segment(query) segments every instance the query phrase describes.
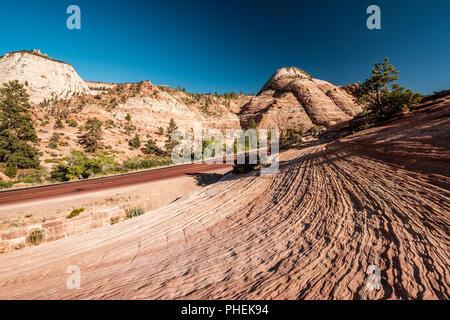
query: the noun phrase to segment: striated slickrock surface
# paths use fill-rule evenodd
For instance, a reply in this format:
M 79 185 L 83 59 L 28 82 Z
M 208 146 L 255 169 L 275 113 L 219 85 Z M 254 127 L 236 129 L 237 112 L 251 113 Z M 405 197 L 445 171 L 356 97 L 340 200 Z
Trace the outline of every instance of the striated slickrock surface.
M 279 69 L 266 83 L 256 97 L 250 100 L 242 109 L 240 113 L 241 124 L 245 126 L 253 118 L 260 128 L 272 128 L 276 126 L 282 129 L 297 129 L 302 125 L 307 130 L 315 125 L 328 127 L 352 118 L 362 110 L 353 100 L 353 96 L 343 89 L 328 82 L 313 78 L 305 72 L 295 67 Z
M 450 159 L 450 97 L 443 102 L 438 102 L 390 123 L 353 134 L 337 141 L 288 151 L 280 155 L 281 169 L 273 175 L 261 175 L 256 172 L 241 176 L 228 175 L 217 182 L 194 192 L 188 197 L 124 222 L 39 246 L 17 250 L 0 255 L 0 299 L 239 299 L 243 300 L 262 299 L 446 299 L 450 298 L 450 229 L 450 172 L 448 164 Z M 80 290 L 67 290 L 68 265 L 77 265 L 82 273 Z M 379 269 L 379 291 L 369 286 L 371 265 Z
M 87 85 L 80 77 L 71 65 L 50 58 L 38 50 L 31 51 L 21 51 L 8 53 L 0 59 L 0 83 L 17 80 L 26 86 L 32 102 L 39 103 L 46 99 L 59 98 L 63 99 L 68 98 L 75 94 L 89 94 L 90 91 Z

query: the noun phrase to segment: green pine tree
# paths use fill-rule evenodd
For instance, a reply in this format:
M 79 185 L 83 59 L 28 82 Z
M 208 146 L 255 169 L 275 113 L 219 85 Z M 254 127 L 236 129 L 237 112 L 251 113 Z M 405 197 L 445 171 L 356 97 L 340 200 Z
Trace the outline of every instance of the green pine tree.
M 103 134 L 102 127 L 103 123 L 99 120 L 95 118 L 92 118 L 87 121 L 85 125 L 82 129 L 82 133 L 79 137 L 79 143 L 84 146 L 85 152 L 94 152 L 101 148 L 102 148 L 102 144 Z
M 414 93 L 409 89 L 404 92 L 404 88 L 393 82 L 399 80 L 399 71 L 390 63 L 388 58 L 385 58 L 384 63 L 376 63 L 372 71 L 372 76 L 367 79 L 362 83 L 358 83 L 358 87 L 355 93 L 357 98 L 356 101 L 364 107 L 368 112 L 368 113 L 383 117 L 390 115 L 394 112 L 407 107 L 412 104 L 420 102 L 422 98 L 421 94 Z
M 166 139 L 165 146 L 166 154 L 170 155 L 174 146 L 175 146 L 176 142 L 172 140 L 172 134 L 176 129 L 177 131 L 178 127 L 175 121 L 171 118 L 169 125 L 166 131 Z
M 142 151 L 146 154 L 153 155 L 161 156 L 163 153 L 163 151 L 157 146 L 155 141 L 153 139 L 149 138 L 144 147 Z
M 31 107 L 29 103 L 29 96 L 21 83 L 16 80 L 4 84 L 0 91 L 0 162 L 6 162 L 10 166 L 17 168 L 35 168 L 39 167 L 39 151 L 32 144 L 38 141 L 34 122 L 31 115 Z
M 141 144 L 140 136 L 136 133 L 134 137 L 129 141 L 129 145 L 134 148 L 138 148 L 142 145 Z

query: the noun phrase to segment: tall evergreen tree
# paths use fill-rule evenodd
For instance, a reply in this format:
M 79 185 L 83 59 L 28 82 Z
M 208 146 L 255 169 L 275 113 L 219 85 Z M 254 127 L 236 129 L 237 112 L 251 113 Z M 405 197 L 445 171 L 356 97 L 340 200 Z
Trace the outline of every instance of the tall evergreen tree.
M 158 156 L 163 155 L 163 151 L 157 146 L 155 141 L 153 139 L 149 138 L 145 144 L 143 149 L 142 150 L 145 154 L 156 155 Z
M 362 105 L 369 113 L 384 117 L 403 108 L 407 108 L 409 105 L 420 102 L 422 98 L 421 94 L 415 93 L 408 89 L 404 92 L 404 88 L 393 82 L 399 80 L 399 71 L 390 63 L 388 58 L 385 58 L 384 63 L 375 63 L 374 67 L 372 70 L 372 76 L 367 79 L 362 83 L 358 83 L 358 87 L 355 93 L 357 98 L 356 101 Z
M 92 118 L 87 121 L 85 125 L 82 129 L 82 133 L 79 137 L 79 143 L 84 146 L 85 152 L 94 152 L 103 147 L 102 143 L 103 135 L 102 127 L 103 123 L 96 118 Z
M 140 136 L 136 133 L 134 137 L 135 138 L 133 138 L 129 141 L 129 145 L 134 148 L 138 148 L 142 145 L 141 144 Z
M 34 122 L 31 116 L 31 107 L 29 103 L 29 96 L 22 84 L 16 80 L 4 84 L 0 91 L 0 162 L 6 162 L 9 166 L 13 166 L 17 168 L 35 168 L 39 167 L 39 151 L 31 144 L 38 141 Z
M 177 131 L 178 127 L 176 123 L 172 117 L 169 123 L 169 124 L 169 125 L 166 131 L 166 139 L 165 146 L 166 152 L 169 156 L 171 154 L 172 150 L 176 143 L 176 142 L 172 140 L 172 134 L 176 129 Z

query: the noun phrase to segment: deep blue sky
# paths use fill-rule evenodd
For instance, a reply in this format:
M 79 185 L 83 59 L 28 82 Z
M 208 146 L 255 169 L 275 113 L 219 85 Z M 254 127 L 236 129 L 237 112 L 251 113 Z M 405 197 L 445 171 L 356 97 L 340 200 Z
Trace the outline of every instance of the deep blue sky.
M 400 71 L 400 84 L 425 94 L 437 90 L 450 89 L 450 0 L 411 1 L 345 0 L 284 1 L 216 0 L 207 1 L 185 0 L 146 1 L 44 0 L 36 1 L 0 0 L 0 55 L 10 51 L 38 48 L 55 59 L 63 60 L 73 65 L 83 79 L 114 82 L 131 82 L 149 80 L 156 84 L 181 85 L 191 92 L 238 91 L 257 92 L 276 69 L 285 66 L 298 66 L 316 77 L 339 85 L 363 80 L 369 75 L 373 63 L 387 56 Z M 79 4 L 82 14 L 82 30 L 69 31 L 66 27 L 66 7 L 71 4 Z M 366 8 L 371 4 L 380 5 L 382 13 L 382 30 L 371 31 L 366 28 Z

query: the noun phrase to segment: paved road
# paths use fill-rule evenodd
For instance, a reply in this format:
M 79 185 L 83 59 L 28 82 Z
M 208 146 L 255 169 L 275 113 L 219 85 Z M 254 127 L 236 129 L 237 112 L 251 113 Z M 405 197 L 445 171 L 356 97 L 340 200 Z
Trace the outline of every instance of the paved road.
M 73 182 L 35 187 L 13 190 L 9 190 L 0 192 L 0 205 L 4 205 L 9 204 L 40 199 L 47 199 L 56 197 L 90 192 L 132 185 L 171 178 L 187 174 L 204 173 L 219 169 L 228 168 L 233 166 L 229 164 L 208 164 L 202 163 L 163 168 L 121 175 L 115 176 L 92 179 Z

